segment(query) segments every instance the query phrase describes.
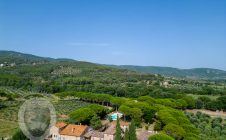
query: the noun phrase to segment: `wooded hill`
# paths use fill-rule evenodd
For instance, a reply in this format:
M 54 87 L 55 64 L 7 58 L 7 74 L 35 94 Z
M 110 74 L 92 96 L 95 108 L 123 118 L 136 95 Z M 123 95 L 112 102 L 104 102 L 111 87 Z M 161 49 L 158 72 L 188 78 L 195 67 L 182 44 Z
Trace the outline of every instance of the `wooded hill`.
M 144 73 L 153 74 L 158 74 L 166 76 L 182 78 L 186 78 L 198 80 L 202 79 L 203 80 L 226 80 L 226 71 L 221 70 L 217 69 L 207 68 L 201 68 L 185 69 L 181 69 L 169 67 L 148 66 L 142 66 L 124 65 L 118 65 L 120 66 L 114 65 L 109 65 L 116 68 L 126 69 L 135 71 Z
M 77 61 L 69 59 L 56 59 L 40 57 L 32 55 L 9 51 L 0 51 L 0 86 L 9 86 L 26 90 L 48 93 L 53 93 L 67 91 L 78 91 L 98 93 L 103 93 L 120 96 L 129 97 L 138 97 L 144 95 L 150 95 L 150 96 L 163 98 L 167 97 L 174 98 L 178 94 L 185 94 L 218 95 L 226 95 L 225 82 L 223 81 L 218 81 L 192 80 L 186 79 L 170 78 L 159 75 L 141 73 L 124 69 L 119 69 L 92 63 Z

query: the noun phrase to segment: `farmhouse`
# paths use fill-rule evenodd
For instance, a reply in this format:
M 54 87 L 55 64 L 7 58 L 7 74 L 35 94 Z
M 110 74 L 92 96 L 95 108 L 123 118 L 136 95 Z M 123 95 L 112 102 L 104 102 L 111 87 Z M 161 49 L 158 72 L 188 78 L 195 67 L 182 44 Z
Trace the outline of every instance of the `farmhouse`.
M 86 132 L 88 128 L 88 126 L 84 125 L 80 125 L 68 124 L 68 125 L 62 122 L 61 122 L 59 123 L 58 123 L 50 129 L 50 134 L 47 138 L 47 140 L 83 140 L 84 138 L 83 136 Z

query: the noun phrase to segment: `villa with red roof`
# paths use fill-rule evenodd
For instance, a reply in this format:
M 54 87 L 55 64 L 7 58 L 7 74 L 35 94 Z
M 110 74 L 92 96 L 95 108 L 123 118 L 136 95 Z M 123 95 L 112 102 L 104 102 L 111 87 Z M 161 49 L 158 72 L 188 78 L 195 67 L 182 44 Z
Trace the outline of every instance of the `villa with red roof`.
M 45 139 L 50 140 L 84 140 L 83 135 L 87 132 L 88 126 L 84 125 L 64 124 L 66 123 L 61 122 L 59 123 L 58 123 L 50 129 L 50 135 Z

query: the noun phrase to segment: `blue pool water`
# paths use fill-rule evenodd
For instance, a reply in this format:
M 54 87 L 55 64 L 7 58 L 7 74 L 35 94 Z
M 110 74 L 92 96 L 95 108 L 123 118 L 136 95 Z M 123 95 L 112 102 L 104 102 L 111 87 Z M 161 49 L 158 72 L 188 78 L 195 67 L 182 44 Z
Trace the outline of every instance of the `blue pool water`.
M 115 113 L 111 115 L 112 120 L 117 120 L 117 114 Z
M 112 121 L 113 120 L 117 120 L 118 116 L 120 119 L 122 116 L 122 114 L 118 112 L 111 114 Z

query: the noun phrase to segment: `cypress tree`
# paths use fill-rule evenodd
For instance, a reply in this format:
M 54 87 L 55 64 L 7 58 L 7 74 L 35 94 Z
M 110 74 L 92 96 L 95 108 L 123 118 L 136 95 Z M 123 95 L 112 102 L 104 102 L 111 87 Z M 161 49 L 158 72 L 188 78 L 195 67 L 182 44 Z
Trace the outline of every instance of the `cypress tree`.
M 117 118 L 116 131 L 115 140 L 121 140 L 121 129 L 120 124 L 118 116 Z
M 130 125 L 129 128 L 129 140 L 137 140 L 136 133 L 136 127 L 134 121 L 135 120 L 132 120 Z
M 126 127 L 125 136 L 124 140 L 130 140 L 129 137 L 129 131 Z

